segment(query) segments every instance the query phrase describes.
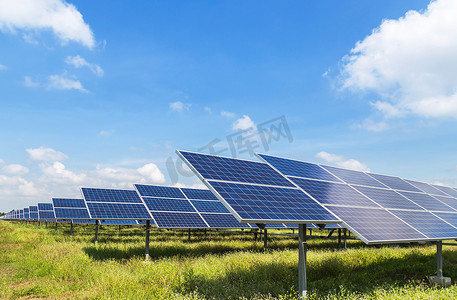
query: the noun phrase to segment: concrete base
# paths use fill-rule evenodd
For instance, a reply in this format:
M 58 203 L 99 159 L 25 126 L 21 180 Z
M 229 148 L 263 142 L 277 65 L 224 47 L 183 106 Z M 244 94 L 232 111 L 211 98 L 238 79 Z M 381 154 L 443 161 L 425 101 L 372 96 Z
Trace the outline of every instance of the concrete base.
M 430 276 L 429 279 L 430 283 L 439 285 L 445 287 L 450 287 L 452 283 L 451 284 L 451 279 L 450 277 L 446 277 Z

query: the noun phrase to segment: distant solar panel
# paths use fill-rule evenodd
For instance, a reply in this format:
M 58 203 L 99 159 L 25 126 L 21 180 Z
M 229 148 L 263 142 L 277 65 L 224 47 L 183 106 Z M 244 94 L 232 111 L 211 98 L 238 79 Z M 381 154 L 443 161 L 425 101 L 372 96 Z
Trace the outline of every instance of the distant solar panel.
M 196 211 L 189 201 L 186 199 L 161 198 L 142 197 L 145 203 L 150 211 L 167 211 L 172 212 L 170 211 L 179 212 L 196 212 Z
M 457 191 L 451 188 L 446 186 L 432 185 L 434 187 L 438 189 L 448 195 L 455 198 L 457 197 Z
M 90 218 L 84 199 L 78 199 L 56 198 L 52 198 L 56 218 L 61 219 L 69 220 L 78 219 L 88 219 Z
M 370 173 L 369 175 L 373 177 L 384 184 L 392 189 L 405 191 L 420 192 L 422 192 L 420 190 L 415 187 L 404 180 L 400 178 L 392 176 L 383 175 Z
M 186 188 L 180 188 L 181 190 L 185 195 L 188 199 L 204 200 L 208 200 L 219 201 L 217 198 L 211 191 L 207 190 L 200 189 Z
M 292 183 L 271 167 L 264 163 L 249 161 L 181 151 L 177 151 L 182 158 L 201 179 L 218 195 L 220 200 L 228 207 L 239 221 L 247 223 L 339 223 L 340 221 L 321 205 L 296 187 Z
M 134 220 L 103 220 L 99 223 L 102 225 L 138 225 L 138 221 Z
M 24 208 L 24 219 L 28 220 L 30 219 L 29 208 Z
M 30 219 L 33 220 L 38 220 L 38 207 L 36 206 L 29 206 L 29 211 Z
M 100 220 L 113 219 L 120 219 L 145 220 L 152 219 L 144 203 L 135 190 L 97 189 L 99 188 L 81 188 L 82 194 L 87 206 L 91 218 Z
M 417 204 L 421 206 L 427 210 L 434 211 L 442 211 L 446 212 L 449 211 L 453 211 L 457 212 L 454 209 L 433 197 L 427 194 L 421 193 L 405 192 L 399 191 L 400 194 Z
M 159 212 L 161 213 L 152 212 L 153 216 L 156 223 L 158 227 L 171 228 L 208 228 L 208 226 L 203 220 L 201 216 L 197 213 L 168 212 Z
M 55 215 L 53 207 L 54 206 L 50 203 L 38 203 L 38 220 L 43 221 L 55 221 Z
M 146 185 L 136 184 L 135 186 L 137 190 L 140 195 L 150 197 L 171 198 L 181 198 L 185 199 L 184 195 L 179 188 L 162 186 Z
M 334 167 L 321 165 L 321 166 L 347 183 L 357 185 L 373 187 L 385 188 L 386 186 L 365 173 L 363 172 L 345 169 Z
M 355 188 L 368 197 L 377 203 L 381 206 L 385 208 L 396 209 L 406 209 L 419 210 L 423 210 L 423 209 L 408 199 L 404 197 L 398 193 L 392 190 L 356 186 Z
M 444 203 L 449 206 L 456 210 L 457 210 L 457 200 L 456 198 L 440 196 L 434 195 L 433 197 Z
M 419 182 L 405 179 L 405 181 L 406 181 L 422 191 L 429 194 L 433 195 L 446 196 L 446 194 L 438 189 L 427 183 Z

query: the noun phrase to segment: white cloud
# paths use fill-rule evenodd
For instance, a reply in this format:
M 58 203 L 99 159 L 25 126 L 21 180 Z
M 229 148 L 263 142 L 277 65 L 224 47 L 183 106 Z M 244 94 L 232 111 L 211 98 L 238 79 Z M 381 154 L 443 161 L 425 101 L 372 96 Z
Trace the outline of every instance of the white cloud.
M 181 183 L 178 182 L 173 185 L 174 187 L 183 188 L 190 188 L 199 189 L 203 189 L 207 190 L 208 188 L 202 183 L 201 182 L 188 185 Z
M 71 90 L 73 89 L 78 90 L 82 92 L 88 92 L 82 85 L 80 81 L 78 80 L 67 78 L 62 75 L 52 75 L 48 77 L 49 82 L 48 84 L 48 88 L 52 89 L 63 90 Z
M 39 83 L 35 81 L 29 76 L 25 76 L 24 79 L 24 86 L 29 87 L 38 87 L 39 85 Z
M 188 111 L 190 110 L 191 104 L 187 103 L 184 103 L 180 101 L 176 101 L 169 104 L 170 109 L 173 111 L 179 112 Z
M 115 130 L 102 130 L 99 132 L 99 136 L 110 136 L 114 134 L 115 132 Z
M 43 191 L 36 188 L 34 183 L 23 178 L 19 176 L 8 176 L 0 174 L 0 197 L 4 197 L 31 196 L 39 195 Z
M 357 42 L 350 54 L 343 59 L 342 76 L 342 87 L 354 91 L 371 91 L 377 93 L 383 100 L 371 104 L 386 117 L 401 117 L 407 115 L 415 115 L 423 117 L 448 117 L 457 118 L 457 77 L 455 73 L 457 65 L 457 0 L 437 0 L 430 3 L 424 12 L 410 11 L 397 20 L 386 20 L 368 36 L 361 41 Z
M 89 48 L 93 48 L 95 44 L 95 39 L 89 25 L 85 23 L 81 14 L 74 5 L 68 3 L 64 0 L 0 0 L 0 30 L 13 33 L 17 30 L 21 30 L 27 33 L 27 37 L 36 30 L 51 30 L 61 41 L 63 45 L 71 41 L 77 42 Z
M 243 117 L 239 119 L 238 119 L 233 123 L 232 128 L 235 130 L 246 130 L 251 128 L 255 125 L 253 121 L 251 120 L 249 116 L 245 115 L 243 115 Z
M 0 159 L 0 164 L 4 164 L 6 162 L 2 159 Z
M 2 168 L 3 172 L 4 172 L 11 175 L 20 175 L 27 174 L 29 171 L 30 170 L 26 167 L 19 164 L 10 164 L 6 165 Z
M 137 169 L 138 173 L 140 174 L 147 180 L 154 183 L 165 183 L 165 177 L 164 175 L 156 165 L 152 163 L 149 163 L 140 168 Z
M 78 55 L 74 56 L 68 56 L 65 61 L 68 65 L 71 65 L 77 68 L 87 67 L 94 74 L 100 77 L 101 77 L 105 74 L 104 73 L 103 69 L 99 66 L 95 64 L 87 62 L 85 59 Z
M 212 113 L 212 111 L 210 107 L 206 106 L 204 107 L 204 111 L 210 114 Z
M 353 127 L 355 128 L 362 129 L 374 132 L 381 132 L 386 131 L 392 128 L 392 125 L 389 124 L 385 121 L 375 121 L 369 118 L 366 118 L 363 123 L 354 125 Z
M 0 64 L 0 71 L 5 71 L 9 68 L 8 67 L 2 64 Z
M 322 151 L 316 154 L 317 157 L 322 159 L 328 162 L 334 163 L 337 166 L 342 168 L 360 171 L 364 171 L 369 172 L 370 170 L 366 165 L 366 164 L 360 162 L 354 159 L 348 159 L 343 156 L 341 156 Z
M 43 177 L 45 177 L 48 182 L 52 182 L 62 184 L 81 184 L 85 182 L 87 175 L 82 172 L 78 173 L 67 170 L 64 164 L 60 162 L 56 161 L 51 164 L 40 164 L 43 173 Z
M 68 156 L 61 152 L 54 150 L 54 149 L 41 146 L 42 147 L 36 148 L 26 149 L 26 151 L 29 155 L 29 159 L 36 161 L 41 161 L 48 162 L 59 161 L 64 160 L 68 158 Z
M 228 118 L 233 118 L 235 117 L 235 113 L 230 112 L 226 111 L 221 111 L 221 116 Z

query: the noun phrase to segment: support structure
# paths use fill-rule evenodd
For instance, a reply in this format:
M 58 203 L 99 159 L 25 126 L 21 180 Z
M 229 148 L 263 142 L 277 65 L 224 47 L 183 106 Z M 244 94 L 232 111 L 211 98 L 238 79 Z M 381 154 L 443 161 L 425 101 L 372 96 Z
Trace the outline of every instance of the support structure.
M 146 233 L 145 250 L 145 259 L 148 260 L 150 256 L 149 255 L 149 244 L 150 226 L 150 220 L 147 220 L 146 223 Z
M 72 237 L 73 233 L 73 222 L 71 219 L 70 224 L 70 234 Z
M 267 239 L 268 235 L 267 230 L 266 228 L 263 229 L 264 233 L 264 242 L 263 240 L 264 244 L 264 251 L 267 251 Z
M 58 227 L 58 223 L 56 219 L 55 229 L 57 232 Z
M 188 229 L 188 241 L 192 240 L 191 239 L 191 229 Z
M 345 227 L 343 230 L 344 234 L 343 236 L 344 244 L 344 249 L 347 249 L 347 230 Z
M 95 243 L 98 243 L 98 232 L 99 224 L 99 220 L 96 220 L 95 225 Z
M 338 231 L 338 249 L 341 250 L 341 228 L 339 228 Z
M 299 299 L 306 299 L 307 295 L 307 287 L 306 264 L 306 254 L 307 250 L 306 233 L 306 224 L 299 224 L 299 233 L 298 237 L 299 241 L 299 264 L 298 268 L 299 274 L 299 290 L 298 288 L 299 295 Z
M 429 279 L 431 283 L 437 284 L 442 286 L 447 287 L 451 286 L 451 278 L 449 277 L 445 277 L 443 276 L 442 265 L 442 241 L 438 241 L 436 242 L 437 248 L 437 275 L 435 276 L 430 276 Z

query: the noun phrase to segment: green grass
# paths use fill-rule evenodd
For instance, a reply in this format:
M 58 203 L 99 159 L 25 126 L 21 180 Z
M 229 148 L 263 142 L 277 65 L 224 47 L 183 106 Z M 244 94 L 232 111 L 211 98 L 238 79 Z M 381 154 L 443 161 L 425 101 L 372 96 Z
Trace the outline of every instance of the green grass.
M 252 235 L 236 233 L 212 233 L 211 239 L 202 233 L 193 233 L 191 242 L 187 242 L 187 232 L 151 229 L 150 260 L 144 261 L 144 228 L 124 227 L 120 233 L 117 226 L 102 226 L 98 243 L 94 244 L 94 226 L 76 226 L 74 236 L 69 236 L 69 225 L 60 225 L 56 232 L 52 225 L 46 229 L 35 224 L 22 224 L 0 221 L 0 299 L 236 299 L 297 299 L 298 244 L 295 238 L 270 236 L 268 252 L 264 253 L 262 243 L 253 241 Z M 428 285 L 426 277 L 436 273 L 436 247 L 424 245 L 377 248 L 365 245 L 359 241 L 349 241 L 348 251 L 336 251 L 337 242 L 321 239 L 311 239 L 308 243 L 308 284 L 310 299 L 446 299 L 457 298 L 457 287 L 441 288 Z M 457 248 L 443 246 L 444 275 L 457 279 Z

